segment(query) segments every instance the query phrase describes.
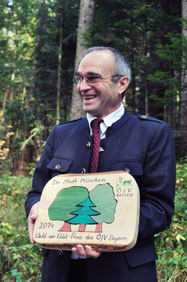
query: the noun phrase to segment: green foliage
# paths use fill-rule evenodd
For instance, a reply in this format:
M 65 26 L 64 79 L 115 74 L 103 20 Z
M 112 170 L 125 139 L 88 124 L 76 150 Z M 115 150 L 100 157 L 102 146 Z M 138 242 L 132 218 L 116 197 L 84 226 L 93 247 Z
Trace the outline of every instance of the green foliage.
M 6 154 L 6 160 L 8 157 L 8 164 L 3 162 L 3 166 L 7 165 L 13 172 L 13 168 L 20 165 L 21 160 L 18 156 L 20 152 L 21 146 L 20 142 L 27 138 L 34 122 L 33 106 L 32 91 L 31 92 L 34 71 L 33 64 L 35 44 L 36 24 L 37 4 L 38 0 L 22 0 L 12 1 L 4 0 L 0 2 L 1 17 L 0 36 L 0 79 L 1 83 L 0 88 L 0 134 L 2 141 L 6 143 L 0 148 L 2 155 L 5 155 L 4 149 L 8 148 L 8 154 Z M 12 135 L 7 141 L 7 135 L 10 131 L 10 126 Z
M 149 74 L 147 77 L 149 81 L 163 89 L 163 96 L 160 96 L 156 93 L 150 93 L 150 98 L 157 100 L 160 104 L 166 105 L 165 107 L 169 108 L 173 104 L 178 104 L 180 100 L 179 96 L 181 84 L 181 74 L 182 68 L 185 68 L 187 61 L 182 59 L 182 54 L 187 54 L 187 40 L 182 37 L 181 33 L 172 33 L 170 32 L 165 35 L 165 44 L 158 44 L 156 47 L 155 53 L 159 58 L 163 65 L 160 70 L 156 70 L 154 74 Z
M 15 281 L 19 282 L 26 281 L 39 281 L 41 277 L 41 252 L 40 248 L 36 245 L 31 245 L 29 241 L 27 229 L 27 221 L 25 216 L 24 203 L 27 193 L 30 188 L 31 184 L 31 179 L 26 177 L 18 177 L 12 176 L 8 174 L 2 174 L 0 180 L 0 250 L 0 281 Z
M 181 40 L 181 21 L 179 20 L 181 8 L 180 1 L 153 1 L 141 1 L 137 0 L 129 1 L 118 1 L 120 0 L 106 1 L 96 0 L 97 5 L 96 14 L 96 19 L 90 32 L 85 35 L 89 45 L 106 45 L 114 47 L 121 51 L 130 63 L 132 70 L 132 82 L 127 91 L 127 96 L 126 100 L 128 112 L 137 113 L 145 113 L 156 117 L 171 123 L 171 119 L 175 121 L 177 114 L 179 118 L 179 112 L 176 113 L 176 101 L 180 96 L 180 71 L 182 63 L 182 50 L 184 46 Z M 159 83 L 152 80 L 153 76 L 156 81 L 160 78 Z M 160 76 L 160 75 L 167 72 L 167 74 Z
M 50 0 L 46 1 L 28 0 L 20 0 L 14 1 L 0 0 L 0 83 L 0 131 L 1 139 L 5 141 L 8 130 L 7 125 L 11 125 L 13 134 L 0 153 L 6 155 L 12 172 L 16 173 L 28 165 L 24 163 L 36 162 L 41 153 L 42 147 L 52 127 L 56 123 L 57 90 L 60 89 L 60 99 L 61 121 L 67 121 L 71 102 L 72 86 L 72 78 L 74 70 L 78 24 L 79 8 L 79 0 Z M 145 113 L 164 120 L 170 123 L 174 129 L 178 129 L 180 120 L 181 102 L 181 71 L 186 65 L 186 41 L 181 35 L 181 26 L 185 24 L 181 19 L 181 1 L 135 0 L 95 0 L 95 19 L 90 30 L 84 34 L 87 46 L 105 45 L 114 47 L 123 53 L 130 63 L 132 70 L 132 82 L 127 90 L 126 107 L 130 113 Z M 62 33 L 62 49 L 59 42 Z M 61 63 L 61 75 L 57 72 Z M 60 85 L 56 82 L 60 76 Z M 8 153 L 4 151 L 4 148 L 9 149 Z M 59 53 L 61 57 L 61 62 L 59 60 Z
M 70 103 L 72 86 L 72 77 L 76 45 L 76 31 L 78 19 L 78 0 L 71 0 L 67 1 L 57 0 L 42 1 L 32 0 L 20 0 L 14 1 L 2 0 L 0 3 L 0 19 L 1 23 L 0 30 L 0 128 L 0 135 L 4 142 L 7 131 L 7 125 L 11 125 L 14 134 L 9 141 L 8 146 L 9 152 L 5 154 L 11 165 L 11 171 L 15 173 L 20 170 L 20 167 L 26 167 L 25 162 L 34 162 L 39 156 L 42 150 L 42 146 L 45 142 L 51 128 L 55 123 L 58 68 L 58 62 L 60 33 L 61 29 L 63 33 L 62 67 L 61 92 L 60 106 L 62 110 L 61 114 L 62 120 L 67 120 L 67 115 L 66 110 Z M 6 153 L 0 150 L 0 155 Z M 5 166 L 6 162 L 2 164 Z
M 173 216 L 172 223 L 169 229 L 157 235 L 156 245 L 158 254 L 158 261 L 157 263 L 158 273 L 161 282 L 170 281 L 181 282 L 185 281 L 187 269 L 186 270 L 187 263 L 186 250 L 187 252 L 186 243 L 187 238 L 186 234 L 187 228 L 186 229 L 187 223 L 186 219 L 187 213 L 186 206 L 186 202 L 187 170 L 187 163 L 178 163 L 177 166 L 176 192 L 175 201 L 175 212 Z

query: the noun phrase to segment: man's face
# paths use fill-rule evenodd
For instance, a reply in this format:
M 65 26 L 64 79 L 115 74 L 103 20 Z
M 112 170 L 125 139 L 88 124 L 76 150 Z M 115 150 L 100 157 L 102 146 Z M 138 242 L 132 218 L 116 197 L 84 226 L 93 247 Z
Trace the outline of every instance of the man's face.
M 121 100 L 122 87 L 121 83 L 121 79 L 116 83 L 112 82 L 110 77 L 114 74 L 114 59 L 112 53 L 109 51 L 95 51 L 86 55 L 81 62 L 78 69 L 77 74 L 78 75 L 83 77 L 87 77 L 92 75 L 96 75 L 106 79 L 101 80 L 94 85 L 89 85 L 85 79 L 77 86 L 77 90 L 82 100 L 83 104 L 83 109 L 84 111 L 93 115 L 99 117 L 103 118 L 108 115 L 114 111 L 120 106 Z

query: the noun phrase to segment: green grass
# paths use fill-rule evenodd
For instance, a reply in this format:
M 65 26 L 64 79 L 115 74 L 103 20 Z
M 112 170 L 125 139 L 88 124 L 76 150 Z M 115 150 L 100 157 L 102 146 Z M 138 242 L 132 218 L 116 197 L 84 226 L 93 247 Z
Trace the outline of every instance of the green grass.
M 31 245 L 29 241 L 27 230 L 27 221 L 25 217 L 24 203 L 26 198 L 26 195 L 31 186 L 31 178 L 19 176 L 11 176 L 7 173 L 1 174 L 0 183 L 0 266 L 0 281 L 14 281 L 18 282 L 27 281 L 41 281 L 41 248 L 37 245 Z M 172 223 L 169 229 L 157 235 L 156 246 L 158 254 L 157 269 L 159 282 L 186 282 L 186 268 L 187 264 L 186 253 L 186 226 L 187 222 L 185 218 L 186 212 L 186 194 L 185 187 L 187 183 L 187 164 L 177 164 L 177 181 L 175 203 L 175 213 L 173 217 Z

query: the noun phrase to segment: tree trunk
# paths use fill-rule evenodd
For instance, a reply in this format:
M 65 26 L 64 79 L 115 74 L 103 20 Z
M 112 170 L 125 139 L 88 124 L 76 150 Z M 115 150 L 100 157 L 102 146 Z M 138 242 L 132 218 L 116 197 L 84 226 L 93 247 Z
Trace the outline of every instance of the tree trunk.
M 62 63 L 62 46 L 63 30 L 62 32 L 63 26 L 62 28 L 63 20 L 63 10 L 62 8 L 61 17 L 60 34 L 59 40 L 59 44 L 58 59 L 58 65 L 57 82 L 57 90 L 56 107 L 56 124 L 58 125 L 60 122 L 60 101 L 61 85 L 61 79 Z
M 103 222 L 102 222 L 96 225 L 96 227 L 95 232 L 98 233 L 102 233 L 102 230 Z
M 145 78 L 145 114 L 148 115 L 149 115 L 148 106 L 148 101 L 149 103 L 148 98 L 148 86 L 146 76 Z
M 181 85 L 181 109 L 180 114 L 181 112 L 180 119 L 180 129 L 185 132 L 187 132 L 187 86 L 187 74 L 186 65 L 185 61 L 184 61 L 187 54 L 186 53 L 186 48 L 184 44 L 183 47 L 183 53 L 182 60 L 183 60 L 182 64 L 182 68 Z M 187 20 L 187 0 L 183 0 L 182 3 L 182 15 L 183 19 Z M 184 21 L 182 33 L 183 33 L 183 37 L 186 41 L 187 37 L 187 33 L 186 24 Z M 185 140 L 187 137 L 187 135 L 186 137 Z
M 1 113 L 0 113 L 2 118 L 1 122 L 3 122 L 4 118 L 5 111 L 6 105 L 8 99 L 9 93 L 9 87 L 5 92 L 3 101 L 2 105 L 2 109 Z
M 86 228 L 86 225 L 84 224 L 80 224 L 79 226 L 79 230 L 77 231 L 81 232 L 85 232 Z
M 63 226 L 57 231 L 59 232 L 71 232 L 71 224 L 66 222 L 64 222 Z
M 181 83 L 180 107 L 180 112 L 179 121 L 180 123 L 179 130 L 176 131 L 175 135 L 179 137 L 178 152 L 179 157 L 185 156 L 187 140 L 187 86 L 187 74 L 185 58 L 186 58 L 186 49 L 185 42 L 187 38 L 186 19 L 187 21 L 187 0 L 182 0 L 182 16 L 184 20 L 183 25 L 182 32 L 184 43 L 183 41 L 182 60 L 182 64 Z
M 77 45 L 76 50 L 75 69 L 77 69 L 79 65 L 85 50 L 84 43 L 85 45 L 84 37 L 84 33 L 88 30 L 90 26 L 93 21 L 95 8 L 95 4 L 94 1 L 90 0 L 81 0 L 80 3 L 79 21 L 78 28 Z M 72 100 L 69 117 L 71 119 L 76 119 L 85 116 L 85 114 L 82 109 L 82 104 L 76 90 L 76 86 L 73 87 Z
M 147 65 L 144 70 L 144 74 L 145 88 L 144 87 L 145 91 L 145 114 L 148 115 L 149 115 L 148 106 L 149 108 L 148 92 L 147 74 Z M 144 41 L 144 55 L 147 59 L 148 55 L 148 37 L 147 33 L 148 33 L 147 23 L 145 19 L 144 24 L 145 33 L 144 38 L 145 38 Z

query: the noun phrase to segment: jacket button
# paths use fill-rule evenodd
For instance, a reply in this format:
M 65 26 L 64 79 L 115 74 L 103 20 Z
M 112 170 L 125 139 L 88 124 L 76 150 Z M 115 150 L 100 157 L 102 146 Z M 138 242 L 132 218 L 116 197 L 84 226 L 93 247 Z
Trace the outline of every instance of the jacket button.
M 147 116 L 145 115 L 141 115 L 141 118 L 146 119 L 147 119 Z
M 59 170 L 60 168 L 60 164 L 56 164 L 55 167 L 56 170 Z
M 124 171 L 128 173 L 130 173 L 130 169 L 129 168 L 125 168 Z
M 58 250 L 58 255 L 61 256 L 63 255 L 63 251 L 62 250 Z
M 89 142 L 87 142 L 86 147 L 89 148 L 91 147 L 91 143 Z
M 84 168 L 82 168 L 81 173 L 86 173 L 86 169 Z

